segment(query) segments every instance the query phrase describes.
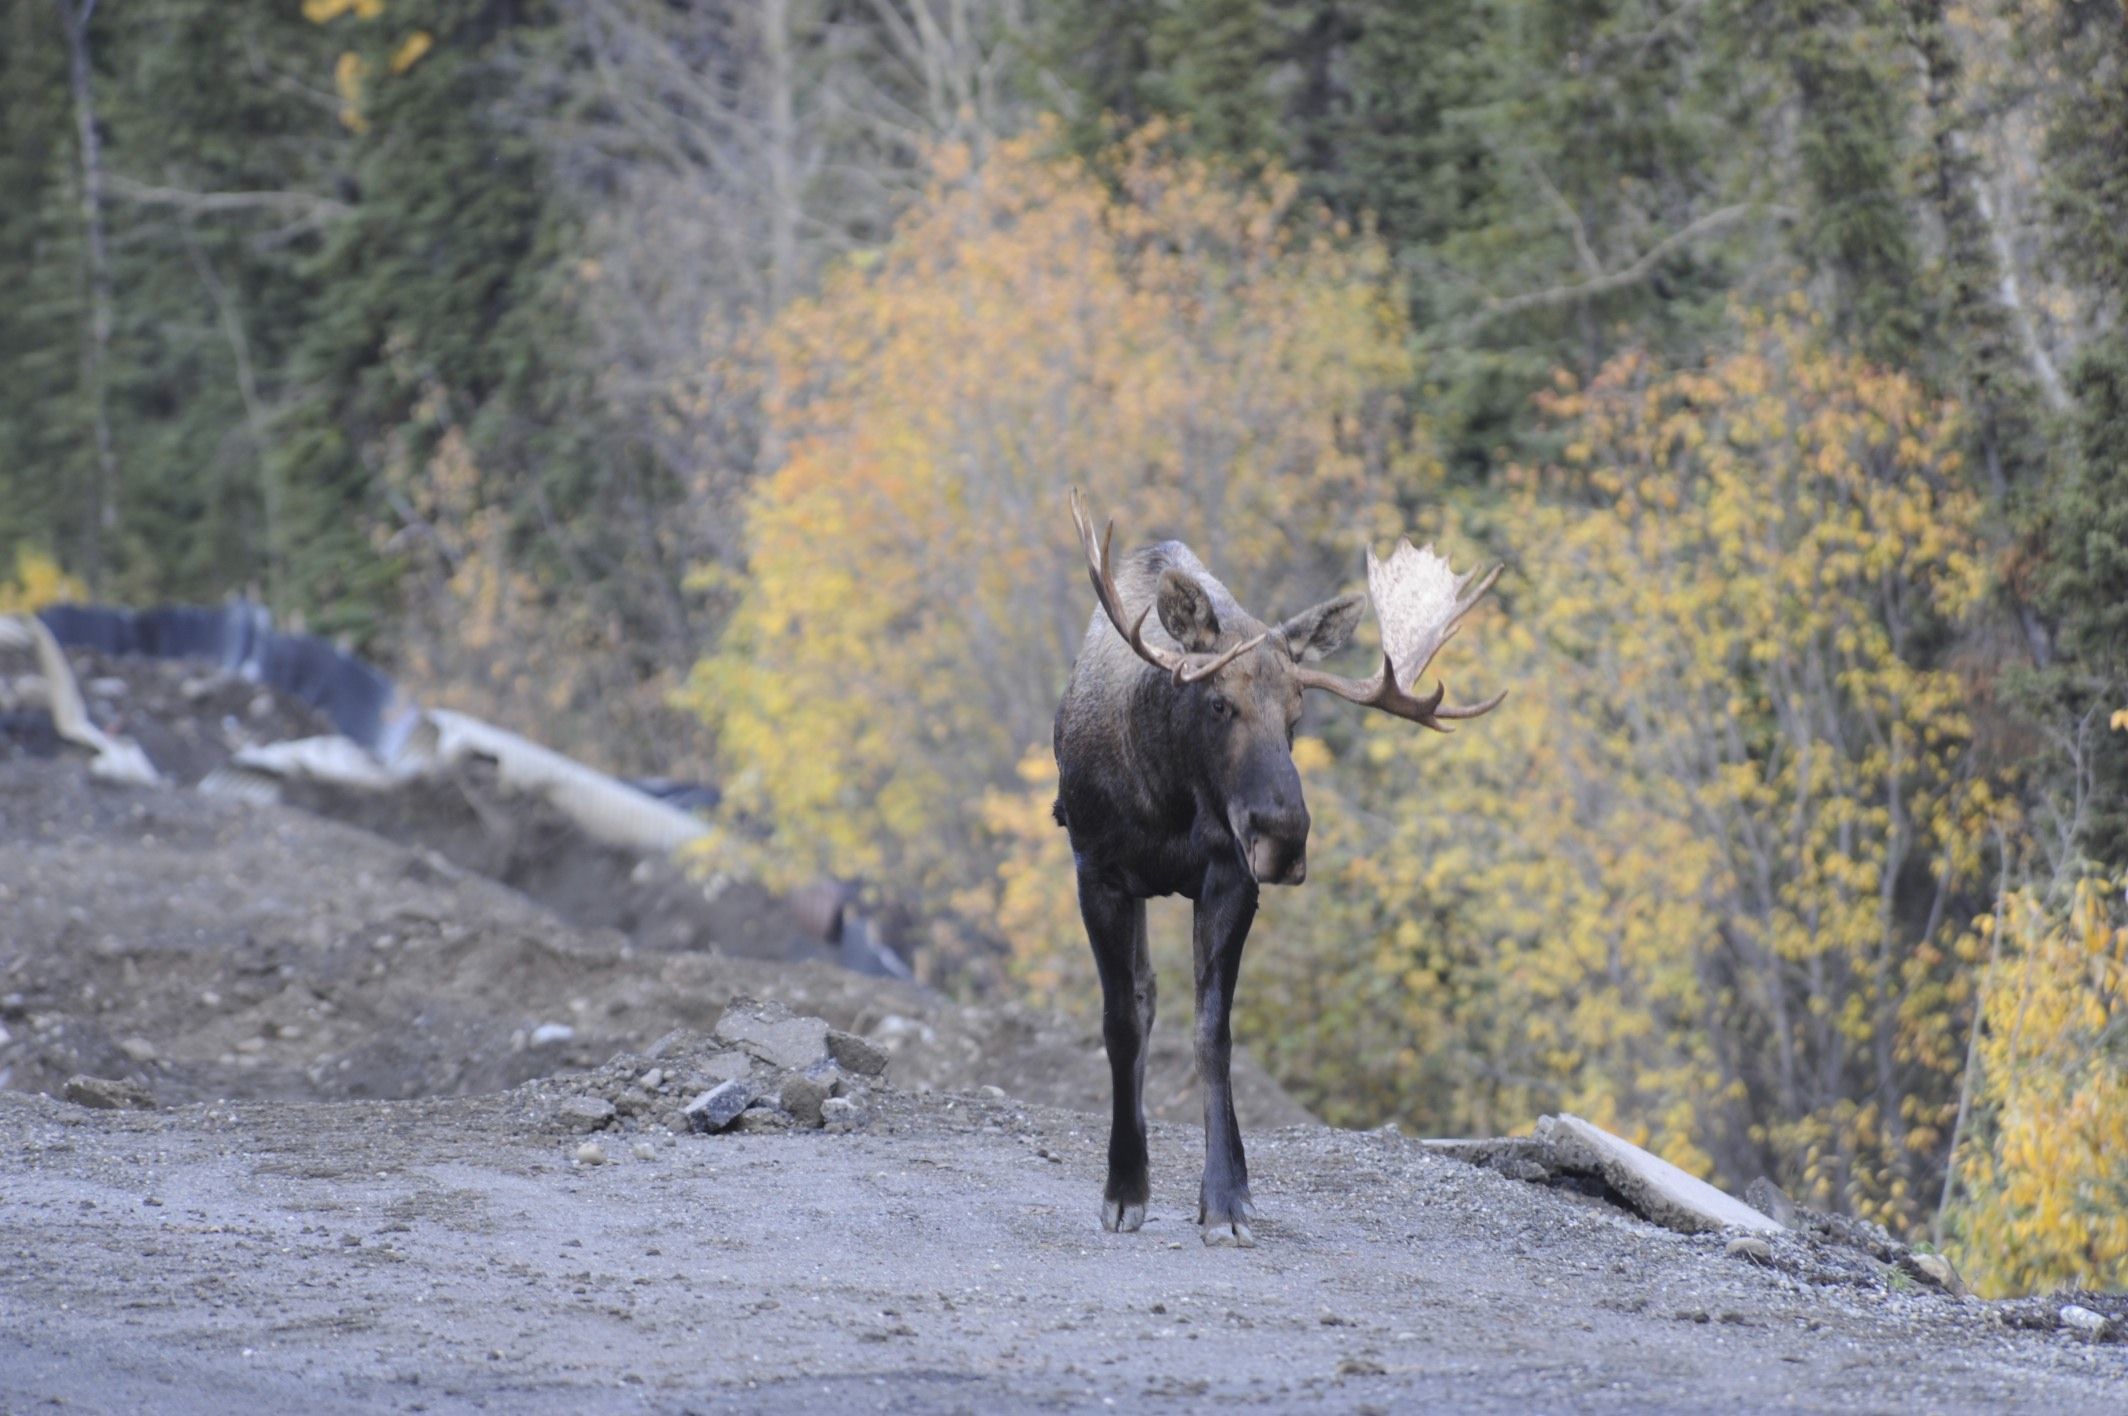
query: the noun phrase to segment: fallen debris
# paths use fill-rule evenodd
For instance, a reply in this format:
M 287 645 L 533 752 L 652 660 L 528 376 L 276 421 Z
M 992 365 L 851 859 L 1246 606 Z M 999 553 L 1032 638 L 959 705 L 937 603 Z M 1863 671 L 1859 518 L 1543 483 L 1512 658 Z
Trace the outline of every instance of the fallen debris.
M 1655 1224 L 1684 1233 L 1737 1229 L 1758 1233 L 1780 1232 L 1781 1223 L 1637 1146 L 1570 1114 L 1541 1118 L 1530 1137 L 1469 1140 L 1429 1140 L 1429 1150 L 1532 1182 L 1586 1188 L 1593 1183 L 1603 1195 Z
M 1556 1164 L 1564 1169 L 1599 1175 L 1626 1205 L 1654 1223 L 1685 1233 L 1734 1228 L 1757 1232 L 1778 1232 L 1778 1222 L 1666 1161 L 1577 1117 L 1564 1114 L 1539 1121 L 1536 1134 L 1551 1143 Z

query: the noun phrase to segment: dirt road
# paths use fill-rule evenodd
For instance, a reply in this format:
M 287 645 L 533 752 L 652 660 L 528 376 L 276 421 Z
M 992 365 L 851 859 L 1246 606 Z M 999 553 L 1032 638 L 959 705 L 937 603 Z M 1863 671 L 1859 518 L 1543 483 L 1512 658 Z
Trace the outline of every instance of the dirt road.
M 980 1098 L 890 1096 L 865 1132 L 668 1138 L 594 1166 L 573 1160 L 577 1138 L 541 1129 L 532 1088 L 492 1097 L 406 1103 L 199 1105 L 161 1114 L 89 1111 L 49 1099 L 0 1094 L 0 1408 L 225 1413 L 232 1411 L 1165 1410 L 1238 1402 L 1267 1409 L 1711 1410 L 1740 1408 L 2119 1411 L 2128 1397 L 2128 1348 L 2001 1329 L 1976 1304 L 1814 1281 L 1725 1256 L 1721 1239 L 1676 1237 L 1603 1206 L 1433 1157 L 1403 1139 L 1296 1127 L 1256 1138 L 1252 1171 L 1264 1218 L 1254 1251 L 1206 1250 L 1191 1223 L 1197 1146 L 1187 1128 L 1157 1127 L 1154 1213 L 1140 1235 L 1108 1236 L 1097 1227 L 1099 1127 L 1083 1115 Z

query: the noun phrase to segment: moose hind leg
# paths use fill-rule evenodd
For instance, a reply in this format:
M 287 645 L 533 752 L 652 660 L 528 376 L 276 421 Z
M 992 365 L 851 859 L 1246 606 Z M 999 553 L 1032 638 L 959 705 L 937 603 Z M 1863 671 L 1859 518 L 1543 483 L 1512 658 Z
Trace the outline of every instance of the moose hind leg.
M 1142 1226 L 1149 1197 L 1149 1167 L 1143 1099 L 1146 1054 L 1155 1008 L 1155 983 L 1147 946 L 1145 901 L 1082 879 L 1080 883 L 1080 904 L 1103 990 L 1103 1035 L 1112 1075 L 1113 1107 L 1103 1208 L 1103 1228 L 1113 1232 L 1134 1232 Z

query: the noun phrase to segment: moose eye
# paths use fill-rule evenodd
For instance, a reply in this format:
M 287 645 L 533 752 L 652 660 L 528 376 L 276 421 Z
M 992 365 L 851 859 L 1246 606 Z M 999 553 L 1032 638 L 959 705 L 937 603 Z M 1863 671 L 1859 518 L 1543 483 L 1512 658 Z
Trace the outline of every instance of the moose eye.
M 1233 711 L 1232 707 L 1227 700 L 1215 695 L 1210 698 L 1210 711 L 1215 719 L 1224 720 L 1230 717 Z

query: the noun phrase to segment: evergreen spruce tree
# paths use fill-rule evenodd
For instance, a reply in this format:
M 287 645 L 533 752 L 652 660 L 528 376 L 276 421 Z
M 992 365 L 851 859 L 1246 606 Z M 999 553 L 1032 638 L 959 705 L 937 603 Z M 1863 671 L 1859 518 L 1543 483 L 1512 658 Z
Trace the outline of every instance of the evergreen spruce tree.
M 2062 6 L 2054 44 L 2065 81 L 2046 147 L 2051 177 L 2049 193 L 2060 265 L 2096 301 L 2096 331 L 2069 371 L 2071 454 L 2045 509 L 2042 535 L 2052 569 L 2044 603 L 2055 619 L 2062 661 L 2057 683 L 2068 721 L 2084 725 L 2089 781 L 2082 849 L 2111 873 L 2128 871 L 2128 733 L 2107 729 L 2112 713 L 2128 705 L 2128 27 L 2115 4 L 2082 0 Z

